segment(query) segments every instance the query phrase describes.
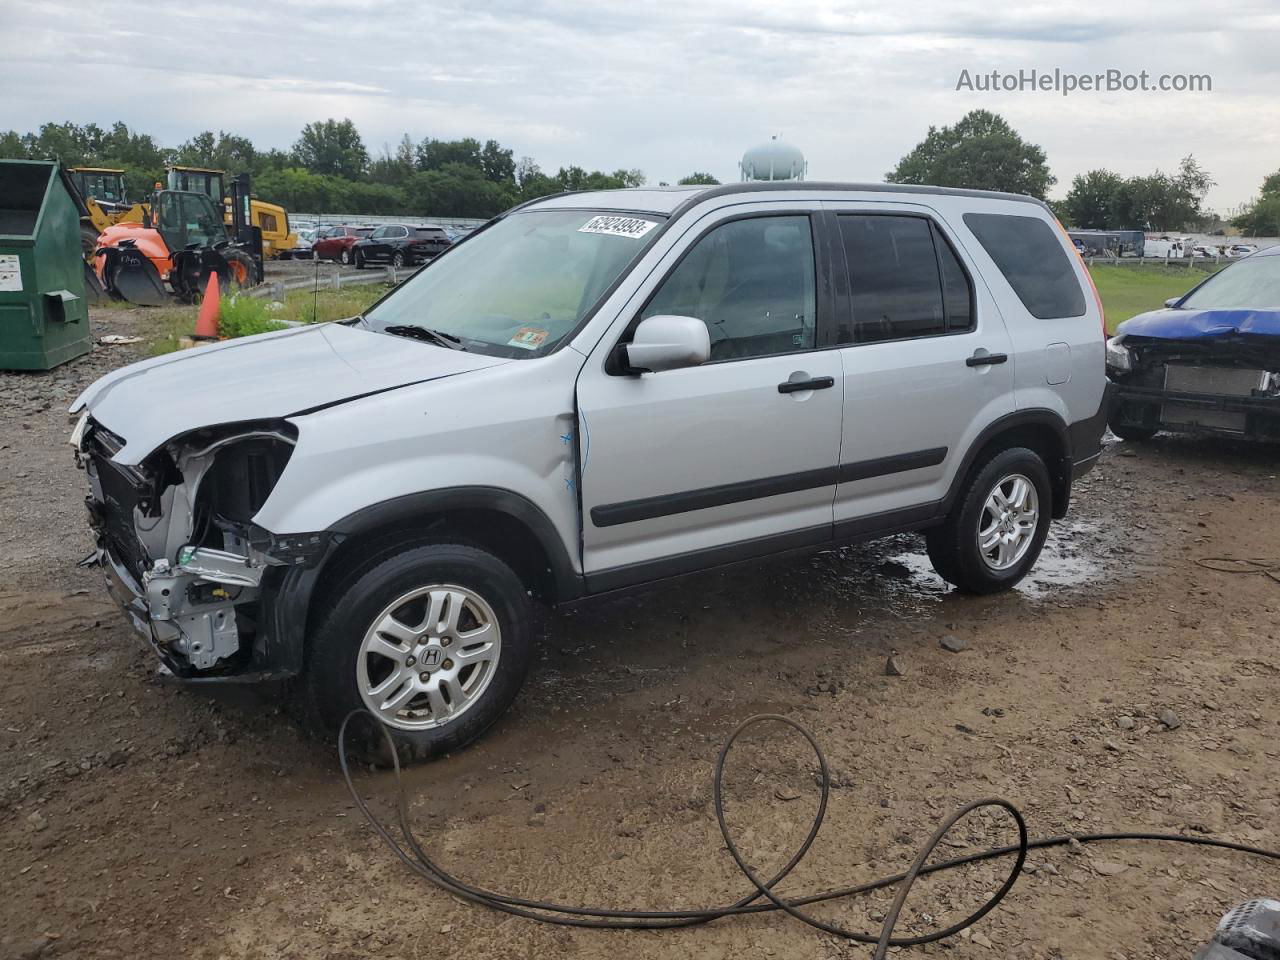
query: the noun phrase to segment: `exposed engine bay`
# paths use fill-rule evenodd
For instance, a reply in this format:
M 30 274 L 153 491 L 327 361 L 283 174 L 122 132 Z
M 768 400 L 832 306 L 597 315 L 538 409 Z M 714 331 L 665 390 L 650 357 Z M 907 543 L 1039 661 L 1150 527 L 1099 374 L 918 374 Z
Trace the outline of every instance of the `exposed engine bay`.
M 1240 334 L 1204 338 L 1174 339 L 1129 335 L 1112 338 L 1107 347 L 1108 372 L 1119 388 L 1112 424 L 1149 430 L 1168 428 L 1204 431 L 1257 439 L 1280 440 L 1280 337 Z
M 104 565 L 110 590 L 175 673 L 233 671 L 245 666 L 259 630 L 259 599 L 265 570 L 289 562 L 270 555 L 274 538 L 251 523 L 279 478 L 293 451 L 297 430 L 282 420 L 196 430 L 166 444 L 135 466 L 119 464 L 112 459 L 125 441 L 86 416 L 73 435 L 77 461 L 89 476 L 90 492 L 86 502 L 99 545 L 91 559 Z

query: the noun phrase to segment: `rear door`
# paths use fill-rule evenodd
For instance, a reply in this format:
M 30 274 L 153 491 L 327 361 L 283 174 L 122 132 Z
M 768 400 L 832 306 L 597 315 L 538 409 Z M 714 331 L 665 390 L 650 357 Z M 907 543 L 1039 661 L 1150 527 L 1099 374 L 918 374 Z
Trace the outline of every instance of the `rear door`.
M 830 312 L 827 273 L 814 238 L 820 225 L 817 201 L 794 204 L 751 204 L 752 214 L 714 211 L 691 225 L 592 354 L 578 379 L 577 394 L 583 446 L 581 457 L 584 567 L 592 592 L 793 547 L 824 543 L 830 539 L 841 412 L 841 366 L 838 351 L 822 348 L 819 326 Z M 663 314 L 699 317 L 711 332 L 711 360 L 701 366 L 636 376 L 612 372 L 608 357 L 640 318 Z
M 1010 339 L 999 311 L 955 232 L 933 208 L 911 203 L 832 201 L 826 203 L 841 296 L 837 300 L 834 334 L 841 358 L 845 389 L 839 475 L 834 512 L 837 539 L 919 525 L 934 517 L 969 448 L 985 426 L 1015 409 Z

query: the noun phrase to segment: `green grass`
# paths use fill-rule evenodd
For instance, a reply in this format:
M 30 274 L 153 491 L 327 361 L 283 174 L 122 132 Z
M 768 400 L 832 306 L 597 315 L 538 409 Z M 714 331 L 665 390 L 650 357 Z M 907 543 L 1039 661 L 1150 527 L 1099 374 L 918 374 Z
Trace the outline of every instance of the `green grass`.
M 321 290 L 315 294 L 310 291 L 289 291 L 282 306 L 274 306 L 265 300 L 241 296 L 221 300 L 219 333 L 226 338 L 245 336 L 283 328 L 285 320 L 304 323 L 325 322 L 347 318 L 361 313 L 386 292 L 386 285 L 378 283 L 347 287 L 339 291 Z M 151 355 L 166 354 L 178 349 L 178 341 L 193 334 L 199 307 L 175 305 L 147 310 L 143 322 L 143 335 L 149 338 Z
M 1198 267 L 1170 266 L 1153 263 L 1134 265 L 1094 265 L 1090 270 L 1104 307 L 1109 332 L 1113 332 L 1119 323 L 1141 313 L 1161 308 L 1165 300 L 1185 293 L 1205 278 L 1209 271 Z

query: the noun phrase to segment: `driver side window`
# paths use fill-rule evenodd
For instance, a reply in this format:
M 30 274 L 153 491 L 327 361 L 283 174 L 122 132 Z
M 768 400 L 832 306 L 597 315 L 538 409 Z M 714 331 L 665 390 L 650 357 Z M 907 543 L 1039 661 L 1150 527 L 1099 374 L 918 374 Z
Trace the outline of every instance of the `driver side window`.
M 388 228 L 384 227 L 379 227 L 372 232 L 369 236 L 370 239 L 380 239 L 386 237 L 388 234 Z
M 642 312 L 642 316 L 671 315 L 695 316 L 706 323 L 710 333 L 712 362 L 794 352 L 815 347 L 816 285 L 814 251 L 809 217 L 802 214 L 741 219 L 722 224 L 700 238 L 663 282 Z

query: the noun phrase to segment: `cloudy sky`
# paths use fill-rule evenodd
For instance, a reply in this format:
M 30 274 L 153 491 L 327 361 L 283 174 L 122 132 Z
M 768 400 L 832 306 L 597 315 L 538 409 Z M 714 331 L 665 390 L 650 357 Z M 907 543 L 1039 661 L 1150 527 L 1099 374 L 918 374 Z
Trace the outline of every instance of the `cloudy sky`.
M 654 183 L 700 169 L 734 180 L 742 150 L 776 132 L 805 150 L 812 179 L 879 179 L 935 124 L 950 124 L 974 107 L 998 110 L 1028 139 L 1045 147 L 1062 196 L 1074 174 L 1102 165 L 1129 176 L 1173 167 L 1192 152 L 1218 181 L 1208 200 L 1220 212 L 1247 200 L 1280 164 L 1280 4 L 1273 0 L 1094 3 L 1024 2 L 1016 5 L 889 0 L 816 4 L 707 0 L 612 3 L 601 0 L 433 0 L 392 4 L 360 0 L 224 0 L 216 4 L 0 0 L 0 128 L 31 129 L 50 119 L 107 124 L 119 118 L 173 146 L 202 129 L 225 129 L 251 137 L 261 147 L 288 147 L 307 120 L 346 116 L 354 119 L 372 153 L 402 136 L 494 138 L 552 170 L 564 163 L 606 169 L 640 167 Z M 1030 69 L 1088 74 L 1109 70 L 1212 76 L 1211 93 L 957 92 L 959 74 Z

